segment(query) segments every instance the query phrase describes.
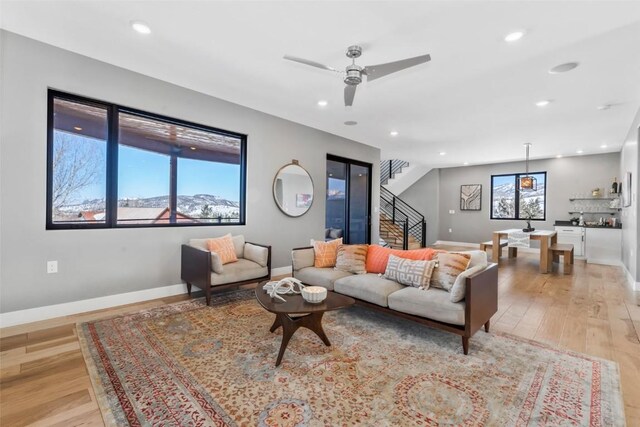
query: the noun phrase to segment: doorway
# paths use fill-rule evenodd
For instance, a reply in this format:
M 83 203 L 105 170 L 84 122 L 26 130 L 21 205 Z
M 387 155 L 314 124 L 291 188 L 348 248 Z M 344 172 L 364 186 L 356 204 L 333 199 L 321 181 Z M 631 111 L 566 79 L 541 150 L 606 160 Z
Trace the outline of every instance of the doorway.
M 327 155 L 326 182 L 327 186 L 326 203 L 326 229 L 330 229 L 327 239 L 332 239 L 342 237 L 345 244 L 369 244 L 371 237 L 371 178 L 372 164 L 331 155 Z

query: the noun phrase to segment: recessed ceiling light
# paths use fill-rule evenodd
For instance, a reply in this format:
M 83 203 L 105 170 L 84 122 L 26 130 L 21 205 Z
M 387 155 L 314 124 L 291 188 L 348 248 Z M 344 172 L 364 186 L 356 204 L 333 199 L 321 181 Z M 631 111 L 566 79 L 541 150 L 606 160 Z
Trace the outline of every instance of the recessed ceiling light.
M 329 173 L 329 176 L 331 177 L 334 175 L 331 173 Z
M 513 32 L 505 36 L 504 40 L 507 42 L 514 42 L 519 40 L 524 36 L 524 32 L 522 31 L 515 31 L 517 32 Z
M 539 107 L 544 107 L 548 105 L 553 101 L 551 100 L 543 100 L 536 102 L 536 104 L 535 105 Z
M 78 126 L 74 126 L 74 127 L 73 129 L 78 131 L 82 131 L 83 129 L 83 128 Z
M 463 165 L 467 166 L 468 164 L 469 166 L 469 162 L 464 162 Z
M 611 108 L 613 106 L 610 104 L 605 104 L 598 106 L 597 109 L 600 110 L 607 110 Z
M 556 158 L 560 158 L 564 157 L 560 154 L 556 155 Z
M 581 154 L 584 152 L 582 151 L 584 150 L 580 149 L 576 151 L 577 154 Z
M 325 100 L 319 100 L 317 103 L 318 106 L 323 107 L 327 106 L 328 104 L 329 103 Z
M 194 146 L 190 147 L 190 149 L 195 151 L 196 149 L 196 147 L 192 147 Z
M 394 137 L 399 135 L 398 131 L 392 130 L 394 131 L 390 131 L 389 135 L 390 133 L 390 136 Z
M 131 21 L 131 27 L 137 32 L 141 34 L 150 34 L 151 32 L 150 27 L 145 23 L 141 21 Z
M 551 74 L 557 74 L 567 72 L 572 70 L 576 68 L 579 64 L 578 62 L 567 62 L 569 63 L 565 63 L 555 66 L 548 71 Z
M 344 125 L 350 126 L 354 126 L 358 124 L 358 122 L 356 121 L 346 121 L 345 120 Z
M 442 156 L 446 155 L 446 152 L 443 151 L 438 154 Z
M 600 148 L 605 149 L 608 147 L 607 144 L 602 144 L 600 147 Z

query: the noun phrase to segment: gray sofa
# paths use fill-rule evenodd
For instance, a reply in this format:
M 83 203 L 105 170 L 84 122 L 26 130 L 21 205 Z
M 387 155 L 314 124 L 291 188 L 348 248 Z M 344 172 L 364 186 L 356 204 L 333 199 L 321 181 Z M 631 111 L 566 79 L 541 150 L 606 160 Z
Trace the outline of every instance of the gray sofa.
M 488 332 L 491 318 L 497 311 L 497 264 L 487 264 L 486 252 L 477 251 L 467 251 L 471 256 L 469 268 L 457 278 L 456 284 L 458 292 L 463 292 L 464 298 L 460 301 L 451 301 L 457 299 L 450 292 L 437 288 L 430 288 L 426 291 L 413 287 L 409 287 L 387 279 L 380 275 L 370 273 L 357 275 L 331 268 L 314 268 L 314 254 L 313 247 L 293 248 L 292 255 L 293 276 L 306 284 L 325 287 L 330 291 L 350 296 L 356 299 L 357 304 L 405 318 L 436 328 L 461 335 L 464 354 L 468 354 L 469 338 L 482 327 Z
M 191 239 L 188 244 L 182 245 L 181 271 L 181 279 L 186 282 L 188 292 L 191 296 L 192 285 L 204 290 L 207 305 L 210 304 L 212 289 L 221 290 L 263 280 L 271 280 L 271 247 L 245 241 L 244 235 L 232 236 L 235 251 L 238 261 L 222 265 L 221 261 L 217 254 L 210 252 L 207 245 L 207 239 Z

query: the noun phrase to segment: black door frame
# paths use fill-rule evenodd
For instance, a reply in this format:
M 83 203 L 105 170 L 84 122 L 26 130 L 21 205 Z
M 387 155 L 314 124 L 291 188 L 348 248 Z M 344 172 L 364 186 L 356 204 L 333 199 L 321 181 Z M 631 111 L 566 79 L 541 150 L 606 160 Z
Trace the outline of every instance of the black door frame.
M 371 244 L 371 219 L 372 197 L 372 164 L 366 162 L 335 155 L 327 153 L 326 160 L 344 163 L 346 167 L 345 178 L 345 228 L 343 234 L 343 240 L 345 244 L 349 244 L 350 212 L 350 205 L 349 201 L 350 197 L 350 187 L 351 165 L 355 165 L 367 168 L 368 192 L 367 197 L 368 201 L 367 212 L 367 229 L 366 244 Z M 325 174 L 326 187 L 328 190 L 328 175 Z M 325 226 L 326 224 L 326 207 L 325 209 Z M 325 193 L 325 200 L 327 196 Z

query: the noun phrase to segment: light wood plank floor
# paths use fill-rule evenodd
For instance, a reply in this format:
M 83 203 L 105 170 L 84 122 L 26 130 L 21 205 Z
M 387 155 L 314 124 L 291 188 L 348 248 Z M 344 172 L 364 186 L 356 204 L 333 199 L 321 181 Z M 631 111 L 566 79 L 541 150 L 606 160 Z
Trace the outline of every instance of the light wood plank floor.
M 492 320 L 492 329 L 517 335 L 556 346 L 613 360 L 619 363 L 628 425 L 640 425 L 640 317 L 640 294 L 629 289 L 621 268 L 588 264 L 577 260 L 573 275 L 564 275 L 555 268 L 553 274 L 539 275 L 537 256 L 522 253 L 517 259 L 502 258 L 499 273 L 499 310 Z M 60 426 L 102 425 L 102 421 L 76 335 L 75 323 L 159 306 L 185 300 L 187 296 L 178 296 L 7 328 L 0 329 L 0 425 L 4 427 L 29 425 Z

